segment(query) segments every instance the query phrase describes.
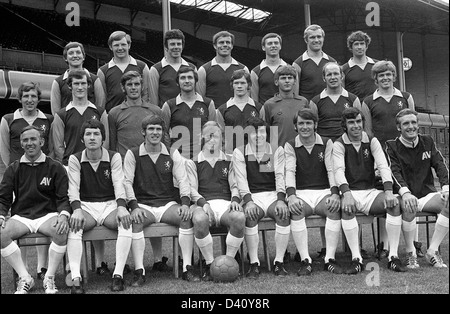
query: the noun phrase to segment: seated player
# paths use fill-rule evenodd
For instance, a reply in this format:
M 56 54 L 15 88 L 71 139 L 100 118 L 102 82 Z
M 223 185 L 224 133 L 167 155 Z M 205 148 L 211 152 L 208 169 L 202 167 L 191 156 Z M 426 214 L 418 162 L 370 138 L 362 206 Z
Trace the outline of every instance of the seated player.
M 132 286 L 142 286 L 146 280 L 143 262 L 145 249 L 145 241 L 143 228 L 157 222 L 162 222 L 179 227 L 179 243 L 183 260 L 183 270 L 182 279 L 189 281 L 200 281 L 199 277 L 195 275 L 191 264 L 194 241 L 194 225 L 192 221 L 193 210 L 190 206 L 190 187 L 186 172 L 184 159 L 177 150 L 170 150 L 161 142 L 166 131 L 164 121 L 161 117 L 153 115 L 145 117 L 142 121 L 142 133 L 145 139 L 142 144 L 127 151 L 124 161 L 125 188 L 133 222 L 132 244 L 131 249 L 135 265 L 134 276 Z M 198 223 L 207 225 L 209 221 L 203 222 Z
M 245 216 L 240 202 L 239 193 L 236 186 L 230 159 L 226 156 L 222 150 L 222 131 L 216 121 L 210 121 L 205 123 L 202 129 L 202 150 L 194 160 L 186 160 L 186 166 L 191 188 L 191 198 L 195 203 L 196 207 L 193 218 L 194 224 L 198 221 L 210 221 L 210 225 L 200 225 L 201 229 L 199 237 L 195 236 L 195 241 L 200 249 L 206 264 L 205 269 L 202 275 L 202 280 L 206 281 L 211 280 L 210 271 L 210 266 L 214 259 L 213 250 L 213 240 L 209 231 L 209 226 L 221 225 L 226 226 L 229 230 L 226 239 L 226 255 L 234 258 L 240 247 L 244 239 Z
M 66 171 L 63 165 L 47 156 L 42 151 L 44 139 L 38 127 L 30 125 L 25 127 L 20 135 L 21 145 L 24 151 L 24 155 L 7 167 L 0 185 L 0 225 L 1 255 L 14 269 L 19 277 L 16 294 L 26 294 L 34 287 L 34 280 L 27 270 L 21 255 L 21 251 L 15 240 L 29 233 L 40 233 L 51 238 L 48 255 L 49 261 L 43 284 L 46 294 L 54 294 L 58 292 L 55 282 L 55 273 L 66 252 L 67 234 L 69 229 L 68 220 L 71 211 L 67 194 L 68 182 Z M 11 207 L 11 218 L 5 221 L 6 216 Z
M 333 166 L 335 177 L 335 181 L 342 194 L 341 205 L 342 228 L 352 254 L 352 261 L 350 267 L 345 273 L 350 274 L 356 274 L 362 271 L 364 267 L 359 244 L 359 227 L 355 216 L 358 211 L 368 215 L 386 215 L 386 228 L 389 245 L 388 268 L 397 272 L 407 271 L 398 257 L 398 248 L 401 229 L 401 215 L 399 201 L 392 191 L 392 174 L 381 146 L 377 138 L 370 137 L 363 131 L 364 119 L 359 109 L 352 107 L 345 109 L 342 113 L 342 126 L 345 133 L 333 143 Z M 379 170 L 383 184 L 384 191 L 375 188 L 376 181 L 374 172 L 375 166 Z
M 402 197 L 401 203 L 403 215 L 402 226 L 406 247 L 408 268 L 418 268 L 416 249 L 414 245 L 417 212 L 425 212 L 438 214 L 433 235 L 425 257 L 432 266 L 438 268 L 447 268 L 439 252 L 439 246 L 448 233 L 449 227 L 449 188 L 448 175 L 449 171 L 441 152 L 436 148 L 436 144 L 431 136 L 419 134 L 418 115 L 413 109 L 403 109 L 397 113 L 396 118 L 397 129 L 401 132 L 400 137 L 386 142 L 386 149 L 389 164 L 392 170 L 395 186 L 399 187 L 399 193 Z M 435 187 L 432 169 L 434 169 L 441 186 L 440 193 Z
M 289 273 L 284 269 L 283 258 L 289 242 L 290 230 L 289 210 L 286 203 L 284 172 L 284 149 L 280 146 L 275 149 L 267 142 L 267 125 L 261 118 L 254 117 L 247 119 L 247 124 L 245 129 L 248 134 L 249 143 L 234 150 L 232 161 L 238 189 L 243 202 L 244 211 L 246 218 L 245 239 L 250 261 L 250 268 L 246 275 L 250 278 L 256 278 L 260 275 L 258 253 L 259 239 L 258 222 L 266 216 L 276 221 L 275 237 L 276 255 L 274 261 L 274 273 L 278 276 L 285 276 Z
M 343 273 L 343 268 L 335 261 L 335 254 L 339 239 L 341 227 L 340 202 L 339 190 L 335 183 L 332 165 L 332 155 L 333 141 L 316 133 L 318 121 L 317 115 L 308 107 L 299 111 L 294 118 L 295 128 L 298 134 L 294 139 L 287 142 L 284 147 L 285 153 L 286 175 L 286 191 L 288 199 L 288 205 L 291 215 L 291 230 L 294 241 L 302 260 L 300 269 L 296 272 L 299 276 L 312 274 L 312 260 L 308 251 L 308 233 L 305 218 L 313 214 L 319 215 L 326 218 L 325 231 L 326 247 L 325 263 L 324 267 L 328 272 L 339 274 Z
M 68 237 L 67 251 L 73 284 L 71 288 L 71 294 L 84 294 L 80 269 L 83 247 L 82 240 L 83 232 L 91 230 L 97 225 L 101 225 L 113 230 L 118 230 L 118 237 L 116 243 L 116 265 L 114 270 L 111 288 L 112 291 L 124 291 L 123 271 L 131 245 L 131 217 L 126 207 L 126 197 L 123 183 L 124 179 L 121 156 L 118 152 L 109 151 L 102 147 L 105 137 L 105 126 L 98 119 L 92 119 L 82 123 L 80 136 L 86 148 L 82 151 L 70 156 L 68 164 L 69 188 L 69 199 L 73 211 L 70 221 L 70 231 Z

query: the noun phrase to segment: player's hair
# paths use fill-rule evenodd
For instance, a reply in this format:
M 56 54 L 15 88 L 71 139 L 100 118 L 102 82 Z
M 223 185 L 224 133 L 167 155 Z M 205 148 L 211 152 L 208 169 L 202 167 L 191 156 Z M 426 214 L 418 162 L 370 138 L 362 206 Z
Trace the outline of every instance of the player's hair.
M 102 141 L 104 141 L 106 137 L 105 128 L 104 124 L 99 120 L 95 119 L 89 119 L 82 124 L 80 131 L 80 138 L 83 139 L 84 137 L 85 131 L 87 128 L 98 129 L 100 130 L 102 137 Z
M 305 120 L 312 120 L 314 123 L 318 123 L 318 117 L 316 113 L 310 108 L 302 108 L 304 109 L 300 109 L 294 117 L 293 120 L 293 122 L 296 127 L 298 120 L 299 117 Z
M 234 80 L 240 79 L 240 78 L 244 77 L 246 80 L 248 84 L 248 88 L 250 88 L 252 84 L 250 74 L 243 69 L 239 69 L 234 71 L 230 79 L 230 85 L 232 89 Z
M 31 82 L 25 82 L 20 85 L 18 89 L 18 91 L 19 101 L 22 97 L 24 92 L 27 92 L 31 90 L 35 90 L 39 101 L 41 99 L 41 95 L 42 93 L 38 83 L 36 83 L 29 81 Z
M 325 76 L 326 70 L 328 66 L 334 65 L 338 66 L 339 70 L 341 75 L 343 75 L 342 67 L 336 62 L 332 61 L 328 62 L 322 67 L 322 77 L 325 78 Z
M 256 116 L 254 117 L 252 116 L 248 118 L 245 123 L 245 129 L 247 134 L 247 132 L 248 128 L 252 130 L 256 131 L 261 127 L 265 127 L 266 132 L 267 136 L 267 140 L 269 139 L 269 135 L 270 127 L 267 122 L 262 119 L 262 118 Z
M 350 51 L 352 50 L 353 43 L 357 41 L 364 41 L 366 45 L 366 47 L 368 47 L 371 41 L 371 37 L 366 33 L 359 30 L 358 31 L 352 32 L 347 38 L 347 46 Z
M 193 72 L 194 78 L 196 83 L 197 81 L 198 83 L 198 74 L 196 70 L 196 69 L 191 66 L 181 66 L 177 72 L 176 81 L 179 85 L 179 79 L 180 75 L 189 72 Z
M 113 41 L 119 41 L 123 38 L 126 38 L 127 43 L 130 44 L 131 44 L 131 36 L 123 31 L 115 31 L 109 36 L 107 44 L 111 49 Z
M 418 117 L 418 113 L 416 111 L 409 108 L 407 108 L 400 110 L 396 115 L 395 117 L 396 125 L 400 125 L 400 118 L 402 118 L 404 116 L 412 114 Z
M 136 71 L 128 71 L 124 73 L 121 78 L 121 83 L 122 87 L 125 87 L 127 81 L 128 81 L 134 78 L 139 78 L 142 86 L 143 81 L 142 77 L 140 73 Z
M 377 75 L 380 73 L 387 71 L 391 71 L 393 74 L 394 79 L 395 79 L 397 74 L 396 69 L 396 68 L 393 62 L 388 60 L 380 60 L 382 61 L 377 61 L 373 66 L 371 71 L 372 75 L 372 77 L 376 82 L 377 78 Z
M 219 129 L 221 138 L 223 138 L 223 135 L 222 135 L 224 131 L 220 124 L 218 122 L 214 121 L 207 121 L 203 126 L 201 130 L 201 148 L 202 150 L 205 143 L 204 130 L 209 127 L 216 127 Z M 222 140 L 222 146 L 224 144 Z M 223 147 L 222 148 L 223 150 Z
M 213 36 L 212 41 L 214 45 L 217 44 L 217 40 L 221 37 L 231 37 L 231 41 L 234 46 L 235 37 L 234 34 L 231 33 L 227 31 L 220 31 Z
M 267 34 L 263 37 L 261 41 L 261 45 L 264 47 L 266 40 L 270 38 L 278 38 L 281 46 L 282 42 L 282 39 L 280 35 L 276 33 L 269 33 Z
M 297 75 L 297 72 L 293 66 L 288 64 L 286 65 L 285 65 L 278 67 L 274 74 L 274 81 L 278 80 L 280 76 L 285 75 L 292 75 L 295 79 Z
M 68 85 L 71 89 L 72 85 L 73 79 L 83 79 L 83 77 L 86 77 L 88 85 L 88 87 L 92 85 L 92 81 L 91 77 L 86 71 L 82 70 L 72 70 L 74 71 L 70 71 L 68 75 L 67 82 Z
M 63 50 L 63 56 L 67 63 L 67 56 L 68 50 L 74 48 L 78 47 L 80 48 L 84 58 L 86 57 L 86 56 L 83 44 L 82 44 L 78 42 L 70 42 L 66 44 Z
M 165 123 L 163 118 L 162 117 L 158 115 L 150 114 L 143 118 L 141 125 L 143 131 L 145 132 L 146 129 L 148 125 L 159 125 L 161 126 L 163 130 L 163 134 L 165 133 L 166 129 Z
M 345 109 L 344 109 L 342 113 L 341 125 L 344 131 L 346 132 L 347 130 L 346 124 L 348 119 L 354 119 L 359 115 L 361 115 L 363 123 L 363 127 L 364 126 L 365 118 L 364 116 L 358 108 L 354 107 L 350 107 Z
M 164 47 L 167 48 L 168 48 L 168 40 L 171 39 L 181 39 L 182 41 L 182 47 L 184 47 L 185 43 L 185 38 L 184 34 L 181 30 L 177 29 L 173 29 L 165 32 L 163 41 L 164 43 Z
M 304 30 L 304 39 L 306 40 L 308 37 L 310 32 L 318 30 L 321 30 L 323 38 L 324 36 L 325 38 L 325 33 L 321 26 L 320 26 L 316 24 L 313 24 L 309 26 Z
M 43 131 L 38 127 L 34 125 L 28 125 L 26 126 L 21 130 L 20 135 L 21 135 L 25 132 L 30 130 L 34 130 L 38 131 L 40 139 L 41 138 L 43 138 Z

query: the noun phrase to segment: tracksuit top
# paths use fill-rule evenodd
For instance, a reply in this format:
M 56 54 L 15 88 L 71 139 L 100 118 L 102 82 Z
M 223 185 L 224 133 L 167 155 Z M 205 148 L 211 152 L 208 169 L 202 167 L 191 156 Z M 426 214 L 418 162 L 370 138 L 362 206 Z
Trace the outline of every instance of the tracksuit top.
M 71 212 L 68 196 L 68 179 L 66 171 L 62 164 L 56 161 L 42 153 L 38 160 L 32 164 L 23 156 L 19 159 L 13 162 L 5 171 L 0 187 L 0 215 L 6 216 L 11 207 L 11 216 L 16 215 L 30 219 L 36 219 L 53 212 L 61 213 L 63 211 Z
M 419 134 L 417 143 L 409 147 L 405 146 L 399 138 L 386 141 L 386 152 L 388 157 L 388 161 L 391 168 L 394 180 L 394 185 L 399 188 L 401 195 L 408 190 L 417 198 L 421 198 L 429 194 L 437 191 L 434 182 L 434 177 L 431 168 L 433 168 L 438 176 L 441 187 L 449 184 L 448 178 L 449 176 L 449 171 L 444 158 L 441 153 L 436 147 L 435 143 L 431 136 Z

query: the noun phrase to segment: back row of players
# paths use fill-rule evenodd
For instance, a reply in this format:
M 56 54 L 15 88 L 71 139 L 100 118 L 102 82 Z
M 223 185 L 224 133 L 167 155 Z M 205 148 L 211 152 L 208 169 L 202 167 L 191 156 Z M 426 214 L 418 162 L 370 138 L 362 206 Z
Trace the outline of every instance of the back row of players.
M 306 52 L 290 66 L 280 60 L 281 38 L 275 34 L 267 34 L 261 42 L 267 58 L 251 72 L 231 57 L 234 35 L 222 31 L 212 38 L 218 55 L 198 70 L 180 58 L 185 38 L 178 29 L 165 33 L 166 57 L 151 68 L 129 56 L 130 37 L 121 31 L 113 33 L 108 42 L 115 57 L 98 70 L 98 77 L 82 69 L 84 54 L 82 44 L 70 43 L 63 52 L 70 69 L 55 81 L 52 90 L 52 116 L 36 110 L 40 89 L 29 82 L 18 91 L 23 108 L 2 118 L 1 127 L 2 149 L 2 160 L 7 164 L 16 160 L 47 163 L 48 158 L 32 154 L 42 142 L 45 151 L 68 167 L 70 208 L 66 208 L 71 228 L 67 248 L 73 281 L 72 293 L 83 293 L 79 270 L 82 231 L 92 228 L 98 221 L 108 227 L 119 228 L 112 291 L 123 290 L 123 269 L 131 246 L 135 263 L 134 286 L 145 282 L 143 226 L 160 221 L 180 226 L 180 242 L 183 258 L 183 280 L 198 280 L 189 264 L 194 237 L 206 260 L 204 278 L 209 279 L 208 267 L 212 260 L 212 239 L 208 230 L 209 220 L 224 224 L 231 228 L 227 240 L 227 254 L 233 257 L 245 237 L 251 264 L 247 275 L 255 278 L 259 273 L 257 222 L 266 215 L 276 220 L 275 240 L 276 244 L 275 275 L 286 275 L 283 259 L 291 231 L 302 260 L 298 275 L 311 274 L 311 259 L 308 253 L 305 217 L 313 213 L 327 215 L 325 269 L 334 273 L 345 272 L 334 258 L 341 224 L 352 251 L 352 264 L 346 273 L 358 273 L 363 267 L 358 241 L 358 228 L 354 215 L 356 211 L 383 213 L 387 207 L 386 234 L 390 270 L 405 271 L 397 255 L 398 240 L 402 225 L 407 245 L 409 269 L 418 267 L 413 243 L 416 227 L 414 215 L 426 202 L 433 212 L 448 207 L 448 170 L 441 157 L 427 137 L 423 161 L 432 162 L 439 176 L 443 193 L 422 202 L 409 198 L 411 192 L 419 198 L 435 191 L 429 163 L 424 168 L 423 178 L 406 178 L 399 183 L 403 204 L 403 223 L 398 200 L 392 193 L 391 172 L 380 144 L 397 136 L 405 116 L 406 124 L 403 145 L 417 141 L 417 117 L 413 111 L 404 111 L 400 117 L 395 115 L 403 109 L 414 106 L 411 95 L 394 89 L 395 67 L 390 61 L 375 62 L 364 55 L 371 38 L 359 31 L 349 36 L 349 47 L 355 56 L 342 68 L 322 51 L 324 31 L 314 24 L 305 30 Z M 2 254 L 13 266 L 21 277 L 18 292 L 27 292 L 33 285 L 26 268 L 16 268 L 18 247 L 11 240 L 21 234 L 6 237 L 2 229 Z M 430 247 L 426 257 L 434 266 L 445 267 L 437 248 L 448 230 L 448 208 L 438 217 L 437 237 Z M 1 214 L 7 213 L 12 201 L 7 194 L 13 190 L 20 161 L 9 167 L 2 183 Z M 345 87 L 351 86 L 347 79 L 358 76 L 355 91 L 371 90 L 361 106 L 360 98 L 343 88 L 345 76 Z M 54 260 L 43 281 L 47 293 L 57 292 L 54 282 Z M 13 204 L 12 215 L 18 213 L 32 219 L 44 214 L 23 210 L 19 199 Z M 247 144 L 239 141 L 237 126 L 251 126 Z M 52 211 L 60 212 L 62 230 L 67 227 L 64 193 L 60 206 Z M 380 172 L 385 192 L 374 189 L 374 167 Z M 38 125 L 44 136 L 30 135 L 34 130 L 22 128 L 30 124 Z M 268 145 L 265 126 L 275 126 L 270 138 L 279 144 Z M 20 176 L 27 191 L 33 194 L 32 179 Z M 52 243 L 49 252 L 65 252 L 65 247 Z M 122 158 L 125 182 L 123 192 L 120 187 Z M 27 143 L 37 138 L 39 144 L 27 150 Z M 431 186 L 415 187 L 424 177 Z M 364 72 L 376 81 L 364 84 Z M 29 232 L 28 228 L 14 226 L 16 231 Z M 186 164 L 189 179 L 187 186 L 184 177 Z M 65 189 L 61 178 L 56 188 Z M 220 148 L 224 134 L 225 154 Z M 55 99 L 62 101 L 58 110 Z M 125 199 L 131 212 L 126 211 Z M 232 162 L 225 153 L 232 154 Z

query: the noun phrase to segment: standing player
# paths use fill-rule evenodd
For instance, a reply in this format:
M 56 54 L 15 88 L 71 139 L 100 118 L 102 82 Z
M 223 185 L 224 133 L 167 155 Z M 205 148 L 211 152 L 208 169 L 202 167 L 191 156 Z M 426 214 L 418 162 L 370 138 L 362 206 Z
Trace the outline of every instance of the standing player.
M 386 140 L 394 139 L 400 134 L 395 121 L 396 114 L 401 110 L 407 108 L 414 110 L 415 105 L 413 97 L 410 93 L 401 91 L 393 87 L 396 80 L 396 66 L 390 61 L 383 60 L 375 63 L 372 68 L 372 76 L 378 88 L 374 93 L 366 97 L 362 104 L 362 112 L 366 119 L 365 129 L 369 135 L 377 137 L 384 148 Z M 387 237 L 385 230 L 381 226 L 380 231 L 381 244 L 380 242 L 377 255 L 379 259 L 385 258 L 388 252 Z M 379 218 L 382 226 L 385 218 Z M 419 247 L 418 253 L 424 256 Z M 416 240 L 418 240 L 418 229 L 416 232 Z
M 237 252 L 244 239 L 245 216 L 242 208 L 240 204 L 239 192 L 236 186 L 231 160 L 222 152 L 222 131 L 216 121 L 207 121 L 202 130 L 202 140 L 203 146 L 201 151 L 194 160 L 188 160 L 186 164 L 188 176 L 191 188 L 191 197 L 197 207 L 194 212 L 193 221 L 210 221 L 210 226 L 225 226 L 229 229 L 226 239 L 226 255 L 235 258 Z M 203 228 L 202 233 L 195 237 L 195 241 L 205 259 L 205 268 L 201 279 L 205 281 L 211 280 L 210 271 L 210 266 L 214 259 L 213 250 L 213 240 L 208 228 Z
M 84 294 L 80 270 L 83 247 L 82 239 L 83 233 L 92 229 L 99 224 L 113 230 L 118 230 L 118 237 L 116 243 L 116 263 L 111 286 L 111 291 L 120 291 L 124 290 L 123 272 L 130 248 L 132 239 L 131 218 L 130 214 L 126 208 L 126 198 L 124 186 L 124 178 L 122 168 L 122 161 L 119 153 L 107 150 L 102 147 L 105 136 L 105 127 L 99 120 L 91 119 L 82 124 L 80 136 L 86 148 L 82 151 L 70 156 L 68 166 L 69 188 L 68 192 L 70 204 L 73 211 L 70 220 L 70 231 L 68 237 L 67 250 L 73 285 L 71 289 L 71 294 Z
M 176 79 L 178 70 L 183 67 L 190 67 L 196 69 L 195 65 L 187 61 L 182 58 L 182 52 L 185 45 L 185 37 L 182 31 L 178 29 L 173 29 L 165 32 L 164 37 L 164 45 L 165 55 L 161 61 L 153 65 L 150 69 L 149 79 L 150 81 L 149 98 L 150 102 L 160 107 L 161 108 L 166 101 L 176 97 L 180 92 L 180 87 L 178 84 Z
M 265 53 L 266 57 L 261 63 L 252 69 L 251 74 L 252 85 L 251 90 L 251 97 L 256 101 L 263 104 L 278 92 L 278 87 L 275 83 L 274 76 L 276 70 L 281 66 L 287 65 L 286 63 L 280 56 L 280 52 L 282 45 L 282 40 L 281 36 L 275 33 L 267 33 L 261 40 L 262 49 Z
M 317 134 L 318 117 L 311 109 L 306 108 L 299 111 L 294 118 L 294 124 L 298 134 L 295 138 L 284 144 L 286 169 L 286 191 L 288 199 L 288 204 L 291 215 L 291 232 L 302 261 L 297 275 L 310 275 L 312 271 L 312 261 L 308 251 L 308 233 L 305 218 L 313 213 L 326 218 L 325 230 L 326 250 L 324 270 L 338 274 L 343 273 L 343 268 L 335 261 L 335 253 L 339 240 L 341 225 L 340 203 L 339 190 L 335 183 L 332 165 L 332 155 L 333 143 L 330 139 Z
M 243 69 L 234 71 L 229 82 L 233 91 L 233 97 L 219 107 L 216 111 L 216 120 L 224 133 L 225 154 L 232 155 L 235 148 L 244 144 L 243 130 L 249 117 L 259 117 L 262 106 L 261 104 L 252 99 L 249 94 L 251 86 L 251 81 L 250 74 Z
M 344 133 L 341 123 L 343 110 L 350 107 L 354 107 L 361 110 L 361 104 L 357 96 L 349 92 L 345 89 L 342 86 L 343 75 L 342 70 L 336 62 L 328 62 L 323 66 L 322 73 L 323 80 L 326 84 L 326 88 L 319 94 L 312 98 L 309 104 L 311 108 L 318 116 L 318 123 L 317 132 L 322 136 L 328 137 L 334 141 Z
M 401 217 L 399 201 L 392 191 L 392 174 L 381 146 L 377 138 L 370 137 L 363 130 L 364 118 L 359 109 L 353 107 L 343 110 L 342 123 L 345 133 L 333 143 L 333 166 L 335 177 L 335 181 L 342 194 L 341 206 L 342 226 L 346 239 L 352 254 L 352 262 L 346 274 L 356 274 L 362 271 L 364 267 L 359 244 L 359 229 L 355 214 L 361 212 L 367 215 L 375 215 L 386 214 L 386 228 L 389 247 L 388 268 L 397 272 L 402 272 L 406 271 L 398 256 L 398 248 L 401 229 Z M 375 166 L 379 170 L 383 184 L 384 192 L 375 188 Z
M 298 73 L 298 82 L 299 86 L 298 90 L 298 94 L 305 97 L 309 101 L 316 95 L 320 94 L 326 86 L 326 85 L 322 78 L 322 69 L 326 62 L 335 62 L 337 61 L 322 51 L 325 35 L 325 31 L 318 25 L 314 24 L 307 27 L 304 32 L 304 40 L 307 46 L 307 50 L 294 61 L 293 65 Z
M 250 73 L 247 67 L 233 58 L 231 54 L 233 48 L 235 36 L 233 34 L 226 31 L 222 31 L 215 34 L 212 39 L 214 48 L 216 51 L 216 56 L 210 61 L 201 66 L 198 71 L 199 79 L 197 83 L 197 92 L 204 97 L 207 97 L 213 100 L 216 108 L 227 102 L 233 96 L 233 92 L 229 85 L 231 78 L 235 70 L 244 69 L 246 73 Z
M 207 121 L 214 121 L 216 117 L 216 112 L 213 101 L 196 93 L 195 86 L 198 80 L 198 75 L 194 67 L 183 67 L 179 69 L 176 78 L 176 82 L 180 89 L 180 93 L 174 98 L 169 99 L 162 107 L 162 112 L 165 123 L 168 127 L 171 141 L 170 147 L 179 150 L 184 158 L 191 159 L 199 153 L 201 149 L 200 141 L 201 133 L 201 129 Z
M 22 157 L 24 152 L 20 138 L 23 128 L 29 125 L 34 125 L 40 129 L 43 141 L 42 151 L 49 156 L 53 156 L 52 144 L 50 140 L 50 132 L 53 116 L 49 114 L 44 113 L 37 108 L 41 97 L 41 91 L 37 83 L 30 82 L 25 82 L 20 85 L 18 89 L 18 95 L 22 108 L 18 109 L 13 113 L 7 114 L 2 117 L 0 124 L 0 155 L 5 167 Z M 37 255 L 37 277 L 43 281 L 47 269 L 48 249 L 48 245 L 36 245 Z M 27 263 L 27 247 L 21 248 L 23 260 Z
M 127 98 L 119 105 L 111 109 L 108 114 L 109 134 L 109 148 L 110 150 L 119 152 L 123 160 L 128 149 L 139 146 L 144 139 L 141 133 L 141 127 L 139 121 L 144 117 L 148 115 L 162 115 L 162 110 L 157 106 L 146 101 L 142 97 L 142 86 L 143 82 L 142 77 L 137 71 L 128 71 L 121 76 L 121 87 Z
M 143 79 L 141 74 L 136 71 L 128 71 L 122 75 L 121 82 L 121 87 L 127 98 L 119 105 L 111 109 L 108 115 L 110 145 L 108 149 L 119 152 L 123 160 L 128 149 L 139 146 L 145 140 L 142 135 L 140 122 L 144 116 L 155 115 L 162 116 L 162 110 L 157 106 L 148 102 L 142 98 Z M 167 262 L 167 257 L 162 257 L 162 238 L 150 238 L 153 252 L 154 263 L 152 268 L 153 270 L 164 271 L 168 270 Z M 164 143 L 168 144 L 168 134 L 164 138 Z
M 418 114 L 413 109 L 403 109 L 396 116 L 396 126 L 401 133 L 400 137 L 386 142 L 386 149 L 389 163 L 393 173 L 394 183 L 399 189 L 399 193 L 402 197 L 403 216 L 402 227 L 406 245 L 407 259 L 407 268 L 418 268 L 414 243 L 416 224 L 416 213 L 421 211 L 438 214 L 434 232 L 429 246 L 425 256 L 428 263 L 437 268 L 447 268 L 439 252 L 439 246 L 449 231 L 449 183 L 448 179 L 449 171 L 444 158 L 430 135 L 418 134 Z M 438 193 L 435 186 L 432 169 L 434 169 L 442 189 Z
M 144 228 L 156 222 L 162 222 L 179 227 L 179 242 L 183 259 L 183 270 L 182 279 L 189 281 L 200 281 L 199 277 L 194 275 L 191 263 L 194 240 L 194 229 L 198 229 L 196 224 L 208 226 L 208 222 L 196 221 L 194 225 L 192 219 L 193 210 L 190 206 L 190 188 L 183 158 L 177 150 L 170 150 L 161 142 L 165 129 L 164 120 L 158 116 L 147 116 L 142 121 L 142 132 L 146 140 L 139 146 L 128 150 L 124 162 L 125 185 L 128 203 L 133 221 L 132 245 L 131 249 L 135 265 L 134 276 L 132 286 L 142 286 L 145 281 L 145 270 L 143 264 L 145 248 Z
M 77 42 L 69 42 L 64 48 L 63 53 L 63 57 L 69 68 L 61 75 L 54 80 L 52 84 L 50 98 L 50 102 L 52 115 L 54 115 L 62 108 L 66 107 L 72 99 L 72 92 L 67 83 L 67 80 L 69 72 L 75 70 L 84 70 L 90 77 L 93 84 L 88 89 L 88 97 L 89 101 L 102 108 L 105 106 L 105 94 L 101 82 L 95 74 L 91 73 L 82 66 L 86 57 L 85 51 L 83 45 Z
M 374 93 L 376 89 L 376 86 L 372 77 L 372 67 L 377 60 L 372 59 L 366 55 L 367 50 L 371 41 L 370 37 L 367 33 L 360 31 L 354 31 L 347 38 L 347 47 L 352 52 L 352 56 L 347 63 L 342 66 L 342 71 L 345 77 L 344 84 L 346 90 L 356 95 L 361 102 L 368 96 Z
M 292 126 L 292 120 L 298 111 L 308 106 L 308 101 L 303 96 L 297 95 L 294 91 L 296 80 L 296 72 L 294 67 L 289 65 L 281 66 L 276 70 L 274 77 L 274 81 L 279 91 L 273 97 L 266 101 L 261 111 L 261 116 L 270 127 L 275 126 L 278 133 L 278 145 L 283 147 L 286 142 L 293 139 L 297 134 L 295 130 Z
M 70 72 L 68 76 L 67 83 L 72 91 L 72 101 L 65 107 L 61 109 L 55 116 L 52 126 L 52 137 L 54 142 L 55 158 L 66 166 L 70 155 L 78 152 L 84 149 L 84 145 L 80 136 L 81 125 L 86 121 L 90 119 L 98 119 L 104 124 L 107 130 L 108 123 L 107 119 L 107 115 L 105 110 L 97 107 L 88 100 L 87 93 L 88 87 L 93 83 L 87 73 L 83 70 L 76 70 Z M 109 132 L 107 131 L 105 137 L 105 148 L 108 147 L 109 137 Z
M 106 97 L 105 109 L 108 112 L 114 107 L 122 103 L 125 99 L 125 95 L 122 91 L 120 84 L 122 75 L 126 72 L 131 70 L 139 72 L 143 79 L 142 94 L 142 98 L 147 101 L 148 100 L 149 86 L 149 75 L 150 71 L 148 66 L 145 62 L 136 59 L 129 55 L 129 51 L 131 47 L 131 37 L 123 31 L 115 31 L 110 36 L 108 40 L 108 45 L 113 54 L 113 58 L 107 63 L 98 69 L 97 75 L 99 78 L 105 91 Z
M 246 275 L 250 278 L 256 278 L 260 275 L 258 253 L 259 240 L 258 221 L 267 216 L 274 220 L 276 224 L 275 233 L 275 239 L 276 255 L 274 261 L 274 272 L 276 276 L 284 276 L 288 274 L 283 263 L 284 256 L 289 242 L 290 230 L 289 210 L 285 202 L 286 196 L 285 191 L 284 168 L 284 149 L 280 146 L 275 150 L 267 141 L 267 125 L 261 118 L 252 117 L 247 120 L 246 130 L 249 138 L 248 144 L 234 149 L 232 161 L 235 173 L 238 190 L 243 202 L 244 211 L 246 218 L 245 239 L 250 261 L 250 268 Z
M 62 165 L 44 154 L 41 149 L 44 143 L 44 139 L 41 135 L 41 130 L 35 126 L 30 125 L 23 129 L 20 138 L 21 144 L 25 154 L 9 166 L 6 170 L 0 186 L 0 225 L 1 255 L 14 269 L 18 273 L 19 279 L 16 294 L 27 294 L 34 285 L 34 280 L 28 272 L 21 257 L 21 251 L 15 240 L 29 233 L 41 233 L 52 238 L 48 254 L 49 259 L 48 268 L 43 281 L 43 285 L 46 294 L 54 294 L 58 292 L 55 282 L 55 273 L 66 251 L 68 224 L 68 218 L 71 212 L 67 195 L 68 183 L 66 171 Z M 11 207 L 11 218 L 5 222 L 6 215 Z

